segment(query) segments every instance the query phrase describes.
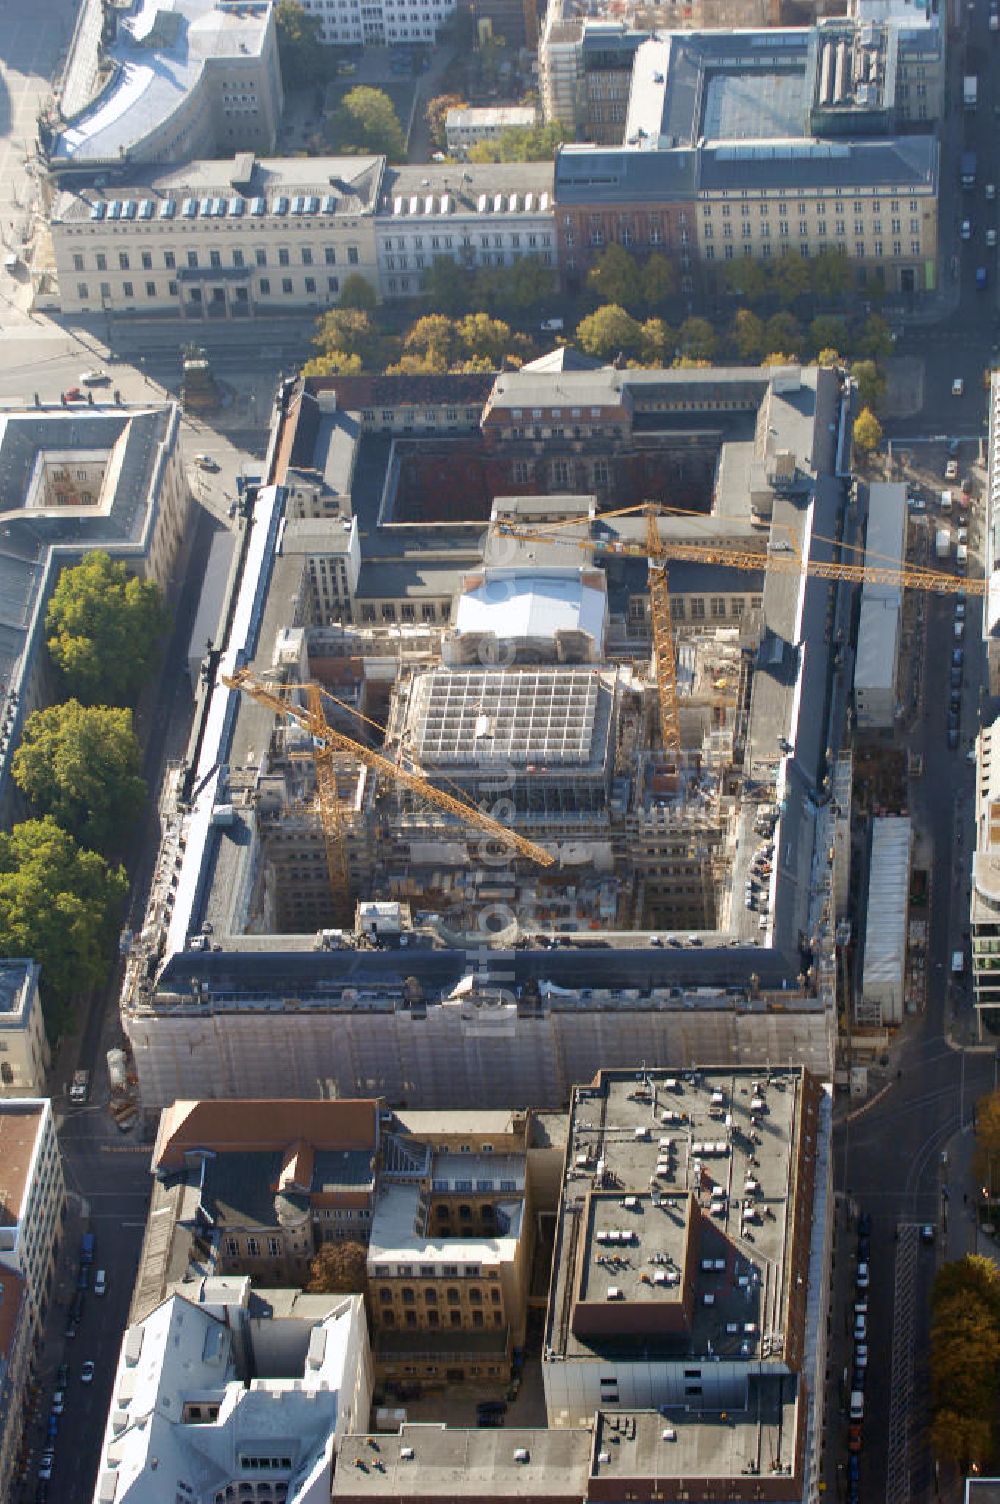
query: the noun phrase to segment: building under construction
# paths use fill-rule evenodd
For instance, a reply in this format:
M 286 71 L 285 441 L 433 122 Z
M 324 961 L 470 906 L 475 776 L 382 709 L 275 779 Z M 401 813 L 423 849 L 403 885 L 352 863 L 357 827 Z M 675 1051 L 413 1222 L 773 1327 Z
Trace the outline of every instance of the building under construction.
M 197 722 L 186 764 L 173 770 L 163 797 L 164 845 L 145 923 L 130 952 L 122 1010 L 149 1108 L 185 1095 L 381 1093 L 393 1102 L 556 1101 L 600 1065 L 727 1059 L 742 1050 L 828 1069 L 832 996 L 831 876 L 847 818 L 829 792 L 828 757 L 841 738 L 827 646 L 838 581 L 838 530 L 849 491 L 840 461 L 851 397 L 835 372 L 814 370 L 617 371 L 565 351 L 502 377 L 334 378 L 289 384 L 280 392 L 266 479 L 244 524 L 220 649 L 206 662 Z M 355 927 L 360 902 L 390 921 Z

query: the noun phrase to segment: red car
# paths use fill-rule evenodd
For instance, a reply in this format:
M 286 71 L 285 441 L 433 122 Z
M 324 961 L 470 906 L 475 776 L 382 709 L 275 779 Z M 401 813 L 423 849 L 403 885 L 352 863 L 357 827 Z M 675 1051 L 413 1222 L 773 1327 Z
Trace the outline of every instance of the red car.
M 83 393 L 79 387 L 72 387 L 63 392 L 63 402 L 75 402 L 84 400 Z

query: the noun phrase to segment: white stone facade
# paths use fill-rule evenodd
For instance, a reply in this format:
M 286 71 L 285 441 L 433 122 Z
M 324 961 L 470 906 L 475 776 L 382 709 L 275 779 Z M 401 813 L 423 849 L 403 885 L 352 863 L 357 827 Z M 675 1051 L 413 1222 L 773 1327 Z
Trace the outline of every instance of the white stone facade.
M 45 1090 L 45 1073 L 50 1061 L 38 987 L 40 969 L 33 961 L 26 959 L 0 962 L 0 1097 L 40 1096 Z
M 190 320 L 247 317 L 282 306 L 321 310 L 338 302 L 345 277 L 357 273 L 377 287 L 373 213 L 384 165 L 383 157 L 206 161 L 124 185 L 62 194 L 53 208 L 52 231 L 63 312 L 173 313 Z
M 39 1337 L 52 1286 L 66 1200 L 66 1191 L 51 1102 L 43 1098 L 20 1098 L 0 1102 L 0 1161 L 4 1166 L 8 1220 L 0 1229 L 0 1274 L 5 1268 L 20 1276 L 24 1282 L 29 1331 L 33 1341 Z
M 322 22 L 322 39 L 326 44 L 352 46 L 369 45 L 418 44 L 429 45 L 436 39 L 439 29 L 455 11 L 455 0 L 301 0 L 304 9 Z

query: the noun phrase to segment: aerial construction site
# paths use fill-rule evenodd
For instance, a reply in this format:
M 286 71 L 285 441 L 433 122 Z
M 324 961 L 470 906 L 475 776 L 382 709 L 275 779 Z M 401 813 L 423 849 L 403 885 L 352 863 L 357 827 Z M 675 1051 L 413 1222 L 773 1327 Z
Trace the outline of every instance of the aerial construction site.
M 830 1068 L 837 881 L 848 836 L 850 769 L 842 754 L 846 700 L 843 648 L 853 586 L 864 577 L 864 554 L 845 544 L 855 495 L 844 461 L 852 389 L 840 373 L 818 369 L 618 371 L 565 351 L 501 376 L 326 378 L 286 383 L 278 396 L 265 477 L 249 499 L 214 646 L 201 666 L 193 741 L 162 792 L 163 844 L 146 918 L 129 951 L 122 1013 L 149 1109 L 180 1095 L 379 1092 L 394 1101 L 557 1101 L 601 1065 L 731 1058 L 754 1038 L 757 1057 Z

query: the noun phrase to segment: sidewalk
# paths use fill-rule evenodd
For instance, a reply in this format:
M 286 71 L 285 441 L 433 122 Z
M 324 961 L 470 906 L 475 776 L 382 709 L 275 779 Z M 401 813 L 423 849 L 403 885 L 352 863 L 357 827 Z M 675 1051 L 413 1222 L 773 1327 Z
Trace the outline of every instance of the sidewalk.
M 81 1235 L 86 1229 L 88 1210 L 86 1202 L 72 1191 L 68 1191 L 61 1245 L 57 1258 L 52 1292 L 49 1301 L 41 1343 L 35 1355 L 33 1366 L 33 1406 L 25 1421 L 23 1443 L 27 1448 L 27 1475 L 14 1496 L 21 1501 L 34 1500 L 36 1485 L 36 1463 L 46 1444 L 50 1397 L 58 1366 L 68 1359 L 65 1332 L 67 1314 L 77 1288 L 79 1250 Z
M 943 1262 L 951 1262 L 972 1254 L 984 1255 L 1000 1265 L 1000 1249 L 992 1233 L 982 1231 L 978 1211 L 978 1188 L 973 1171 L 976 1140 L 970 1124 L 950 1140 L 946 1150 L 948 1164 L 941 1165 L 943 1236 Z

